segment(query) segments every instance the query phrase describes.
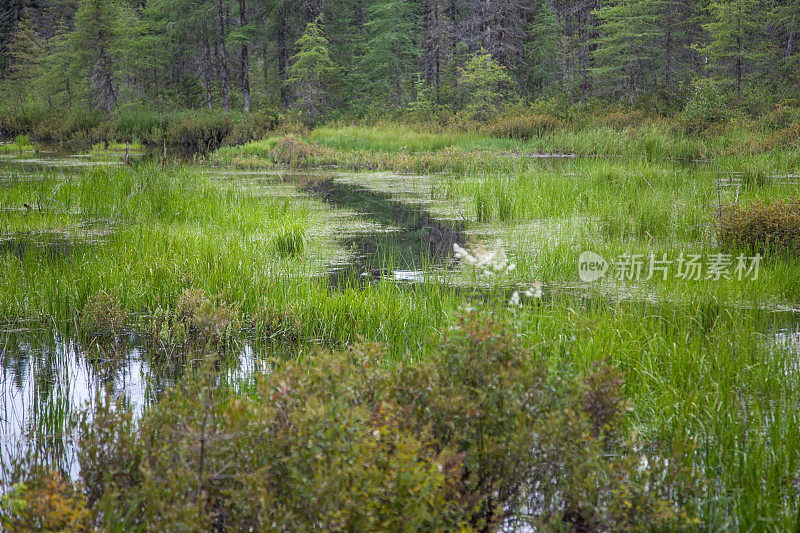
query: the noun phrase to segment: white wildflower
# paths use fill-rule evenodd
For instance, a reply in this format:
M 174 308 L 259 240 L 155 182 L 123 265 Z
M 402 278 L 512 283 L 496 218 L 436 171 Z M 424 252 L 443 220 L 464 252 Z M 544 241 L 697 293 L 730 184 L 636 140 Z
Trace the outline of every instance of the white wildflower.
M 520 305 L 520 296 L 518 291 L 515 291 L 510 299 L 508 303 L 510 307 L 511 306 L 515 307 Z
M 542 295 L 542 283 L 538 280 L 534 282 L 533 286 L 525 291 L 525 296 L 529 298 L 541 299 Z

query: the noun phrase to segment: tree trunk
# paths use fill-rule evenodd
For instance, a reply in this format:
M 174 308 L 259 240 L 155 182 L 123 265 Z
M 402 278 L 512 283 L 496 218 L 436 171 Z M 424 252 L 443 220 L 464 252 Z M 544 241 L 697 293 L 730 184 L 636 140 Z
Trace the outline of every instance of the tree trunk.
M 285 85 L 288 62 L 287 31 L 286 17 L 283 4 L 278 10 L 278 26 L 277 35 L 278 57 L 278 70 L 280 82 L 280 97 L 282 108 L 288 108 L 290 103 L 288 90 Z
M 672 84 L 672 63 L 673 45 L 672 22 L 671 14 L 667 14 L 667 27 L 665 53 L 666 57 L 665 74 L 665 89 L 669 89 Z
M 204 72 L 206 95 L 206 103 L 209 110 L 213 110 L 212 91 L 212 86 L 213 78 L 212 74 L 211 51 L 208 36 L 208 29 L 204 22 L 203 33 L 204 57 Z
M 241 50 L 241 75 L 242 91 L 244 103 L 244 111 L 246 114 L 250 112 L 250 95 L 249 72 L 249 47 L 247 43 L 243 43 Z M 239 17 L 240 27 L 243 28 L 247 25 L 246 6 L 246 0 L 239 0 Z
M 217 9 L 219 29 L 220 45 L 220 67 L 222 84 L 223 107 L 226 113 L 229 111 L 229 101 L 228 94 L 229 90 L 228 83 L 228 76 L 227 53 L 225 41 L 225 16 L 223 11 L 222 0 L 217 0 Z
M 737 19 L 736 48 L 737 46 L 736 66 L 737 99 L 737 105 L 741 103 L 741 94 L 743 70 L 742 57 L 743 52 L 741 30 L 741 14 L 739 14 Z
M 793 19 L 792 23 L 789 29 L 787 41 L 786 52 L 786 58 L 791 57 L 793 50 L 793 43 L 796 24 L 796 20 Z

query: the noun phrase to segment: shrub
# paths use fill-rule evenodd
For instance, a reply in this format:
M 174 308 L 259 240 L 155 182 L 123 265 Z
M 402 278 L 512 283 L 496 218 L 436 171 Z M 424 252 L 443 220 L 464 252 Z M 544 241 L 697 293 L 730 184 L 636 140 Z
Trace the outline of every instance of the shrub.
M 210 297 L 204 291 L 197 289 L 185 289 L 179 297 L 174 310 L 157 309 L 150 326 L 152 335 L 162 342 L 164 346 L 176 346 L 180 348 L 210 346 L 219 347 L 225 346 L 240 326 L 239 308 L 224 302 L 218 297 Z
M 304 166 L 313 163 L 314 159 L 323 155 L 323 150 L 313 141 L 306 142 L 297 138 L 293 135 L 288 135 L 276 141 L 269 153 L 269 158 L 274 162 L 291 166 Z
M 719 225 L 719 237 L 721 246 L 726 249 L 743 249 L 753 254 L 758 253 L 764 254 L 773 253 L 795 256 L 800 254 L 800 200 L 794 199 L 786 201 L 776 200 L 770 203 L 757 201 L 747 206 L 731 206 L 725 209 Z
M 766 137 L 761 147 L 762 151 L 769 151 L 777 149 L 790 150 L 794 147 L 800 146 L 800 121 L 790 124 L 776 132 Z
M 89 110 L 75 109 L 67 114 L 61 115 L 54 113 L 45 116 L 28 130 L 33 132 L 34 137 L 38 140 L 58 142 L 68 140 L 92 140 L 92 132 L 103 120 L 102 115 Z
M 91 339 L 102 340 L 113 339 L 115 335 L 121 332 L 125 322 L 125 314 L 118 299 L 104 291 L 100 291 L 91 296 L 87 301 L 80 314 L 80 326 L 82 333 Z
M 645 121 L 645 116 L 643 112 L 637 109 L 638 110 L 624 111 L 612 111 L 599 117 L 599 121 L 603 124 L 611 128 L 620 129 L 642 126 Z
M 416 428 L 431 427 L 435 442 L 464 456 L 460 491 L 478 502 L 470 518 L 476 529 L 497 529 L 504 522 L 524 522 L 536 529 L 614 530 L 665 526 L 678 520 L 680 512 L 667 497 L 671 485 L 687 473 L 668 472 L 663 485 L 646 485 L 660 476 L 656 471 L 644 473 L 638 469 L 642 456 L 632 452 L 635 448 L 629 440 L 615 447 L 622 434 L 626 402 L 623 398 L 620 372 L 601 366 L 585 377 L 562 378 L 551 374 L 547 361 L 548 353 L 533 353 L 524 347 L 504 323 L 472 313 L 445 340 L 438 356 L 429 364 L 408 366 L 392 377 L 390 391 L 398 405 L 407 405 Z
M 208 150 L 218 148 L 226 136 L 230 134 L 234 126 L 233 120 L 228 114 L 219 112 L 206 112 L 202 113 L 188 113 L 176 118 L 174 122 L 167 128 L 166 135 L 167 142 L 174 145 L 179 145 L 189 148 L 195 148 L 199 150 Z
M 537 137 L 563 127 L 561 121 L 549 115 L 534 115 L 510 116 L 504 117 L 487 125 L 486 130 L 489 135 L 507 137 L 525 140 L 533 137 Z
M 782 102 L 772 111 L 763 115 L 760 120 L 761 125 L 766 128 L 774 130 L 782 129 L 790 126 L 794 123 L 800 122 L 800 108 L 790 105 L 786 102 Z
M 27 482 L 20 482 L 12 486 L 10 491 L 0 496 L 0 525 L 2 530 L 10 533 L 38 531 L 85 531 L 89 523 L 89 514 L 84 497 L 67 478 L 57 471 L 49 470 L 38 478 Z
M 138 109 L 127 109 L 119 111 L 115 119 L 116 136 L 116 140 L 125 141 L 133 141 L 137 139 L 146 144 L 156 145 L 162 142 L 165 128 L 169 122 L 169 116 L 164 116 L 157 112 Z
M 570 528 L 580 530 L 663 529 L 686 526 L 693 513 L 691 505 L 678 505 L 674 494 L 691 503 L 697 485 L 678 455 L 659 449 L 668 462 L 644 455 L 625 429 L 627 406 L 619 371 L 601 364 L 584 376 L 555 376 L 549 366 L 550 353 L 526 347 L 506 321 L 472 314 L 436 344 L 440 347 L 432 360 L 387 367 L 383 347 L 366 345 L 344 353 L 320 353 L 302 360 L 277 360 L 245 395 L 218 388 L 216 362 L 210 359 L 188 374 L 181 387 L 143 415 L 135 434 L 120 408 L 101 410 L 96 422 L 86 425 L 80 440 L 81 474 L 85 484 L 101 488 L 91 496 L 93 516 L 101 529 L 128 530 L 143 526 L 163 530 L 221 529 L 232 530 L 491 530 L 514 524 L 549 530 Z
M 263 111 L 261 112 L 254 112 L 235 125 L 231 131 L 224 139 L 223 144 L 230 146 L 243 144 L 253 140 L 260 140 L 265 138 L 278 127 L 279 117 L 275 112 L 269 111 Z
M 713 125 L 723 122 L 726 118 L 725 103 L 721 92 L 713 80 L 709 79 L 694 80 L 690 98 L 684 110 L 681 120 L 687 132 L 698 132 L 706 129 Z

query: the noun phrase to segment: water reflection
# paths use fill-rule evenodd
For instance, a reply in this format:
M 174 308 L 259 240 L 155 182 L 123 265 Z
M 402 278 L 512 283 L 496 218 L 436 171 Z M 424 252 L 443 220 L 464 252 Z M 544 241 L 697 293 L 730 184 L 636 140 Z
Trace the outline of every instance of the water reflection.
M 4 469 L 31 446 L 35 446 L 47 462 L 60 465 L 75 477 L 78 473 L 71 427 L 78 414 L 107 396 L 125 403 L 138 417 L 148 405 L 157 401 L 180 380 L 189 361 L 181 358 L 163 360 L 160 355 L 150 352 L 133 338 L 121 339 L 109 345 L 83 345 L 75 339 L 36 330 L 10 330 L 0 337 L 3 347 L 0 361 L 0 471 Z M 238 390 L 249 385 L 257 376 L 268 371 L 267 364 L 250 343 L 244 343 L 219 358 L 219 386 Z

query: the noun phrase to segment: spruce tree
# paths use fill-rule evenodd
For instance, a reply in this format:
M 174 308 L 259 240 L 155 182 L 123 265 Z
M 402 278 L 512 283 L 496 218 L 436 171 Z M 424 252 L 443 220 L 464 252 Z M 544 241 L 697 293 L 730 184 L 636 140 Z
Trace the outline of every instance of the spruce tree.
M 709 43 L 705 46 L 698 46 L 697 49 L 710 59 L 712 70 L 735 87 L 737 103 L 741 102 L 743 83 L 746 76 L 753 74 L 769 55 L 765 46 L 766 42 L 763 38 L 765 10 L 766 6 L 763 0 L 720 0 L 709 5 L 711 19 L 704 27 L 709 35 Z
M 550 0 L 533 0 L 531 8 L 531 17 L 528 35 L 525 46 L 525 58 L 528 66 L 524 73 L 524 86 L 531 95 L 543 93 L 558 79 L 561 57 L 560 38 L 562 30 L 556 13 Z
M 118 105 L 119 79 L 117 68 L 122 51 L 121 30 L 119 23 L 119 9 L 116 3 L 103 0 L 82 0 L 76 12 L 74 30 L 71 37 L 71 47 L 75 57 L 71 66 L 87 79 L 92 102 L 102 109 L 109 111 Z
M 362 63 L 366 77 L 369 81 L 370 93 L 375 97 L 386 97 L 388 102 L 392 102 L 400 108 L 412 99 L 412 88 L 414 83 L 419 52 L 416 42 L 416 32 L 418 19 L 414 4 L 408 0 L 375 0 L 368 8 L 368 21 L 365 26 L 367 31 L 367 51 Z
M 467 90 L 469 94 L 469 101 L 467 108 L 477 120 L 484 120 L 496 112 L 515 84 L 506 67 L 502 65 L 482 48 L 472 55 L 460 71 L 461 75 L 459 81 Z
M 659 52 L 656 45 L 660 35 L 656 24 L 658 0 L 614 0 L 601 8 L 596 14 L 600 23 L 600 36 L 596 41 L 597 47 L 594 53 L 595 65 L 592 72 L 598 81 L 598 88 L 606 94 L 633 100 L 637 95 L 647 89 L 649 78 L 653 71 L 653 55 Z
M 337 69 L 331 59 L 327 40 L 319 17 L 313 21 L 307 24 L 305 30 L 296 43 L 297 51 L 290 59 L 291 63 L 287 70 L 289 77 L 285 84 L 292 89 L 296 97 L 297 105 L 307 113 L 309 119 L 312 123 L 324 108 L 328 99 L 327 90 Z
M 10 64 L 9 71 L 9 78 L 16 89 L 19 100 L 22 100 L 25 94 L 34 91 L 34 87 L 41 73 L 41 68 L 43 57 L 43 50 L 41 41 L 36 32 L 32 19 L 26 15 L 19 22 L 9 47 Z

